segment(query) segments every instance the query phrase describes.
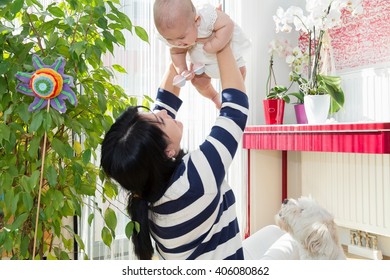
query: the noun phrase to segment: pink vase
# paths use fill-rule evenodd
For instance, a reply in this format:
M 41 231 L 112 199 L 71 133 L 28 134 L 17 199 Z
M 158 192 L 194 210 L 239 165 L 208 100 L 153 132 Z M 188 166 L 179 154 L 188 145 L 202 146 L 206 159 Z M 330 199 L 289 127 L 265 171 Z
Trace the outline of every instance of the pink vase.
M 305 110 L 304 104 L 303 103 L 301 104 L 295 104 L 294 107 L 295 113 L 297 124 L 307 124 L 308 122 Z
M 283 124 L 284 113 L 285 101 L 282 99 L 267 99 L 263 100 L 264 111 L 265 121 L 267 125 L 278 124 Z

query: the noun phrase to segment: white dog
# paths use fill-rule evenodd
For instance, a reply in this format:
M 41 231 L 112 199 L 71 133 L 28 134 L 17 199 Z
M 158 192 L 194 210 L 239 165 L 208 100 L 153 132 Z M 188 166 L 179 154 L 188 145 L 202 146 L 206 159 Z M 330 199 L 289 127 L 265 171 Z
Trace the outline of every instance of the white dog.
M 338 259 L 346 259 L 344 252 L 339 242 L 336 225 L 334 222 L 334 218 L 328 211 L 317 204 L 312 198 L 306 197 L 302 197 L 296 200 L 294 199 L 286 199 L 283 203 L 279 212 L 275 218 L 277 225 L 290 234 L 298 243 L 300 258 L 303 259 L 327 259 L 331 260 Z

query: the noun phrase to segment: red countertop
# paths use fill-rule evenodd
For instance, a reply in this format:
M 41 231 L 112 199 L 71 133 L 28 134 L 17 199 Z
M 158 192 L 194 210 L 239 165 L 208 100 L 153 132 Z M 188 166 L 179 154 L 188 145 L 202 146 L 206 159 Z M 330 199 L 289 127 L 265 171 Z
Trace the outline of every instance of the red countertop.
M 390 122 L 381 123 L 373 122 L 371 123 L 338 123 L 315 125 L 298 125 L 294 124 L 290 125 L 265 125 L 247 126 L 244 132 L 243 139 L 243 149 L 269 150 L 302 151 L 331 152 L 364 153 L 383 154 L 390 154 Z

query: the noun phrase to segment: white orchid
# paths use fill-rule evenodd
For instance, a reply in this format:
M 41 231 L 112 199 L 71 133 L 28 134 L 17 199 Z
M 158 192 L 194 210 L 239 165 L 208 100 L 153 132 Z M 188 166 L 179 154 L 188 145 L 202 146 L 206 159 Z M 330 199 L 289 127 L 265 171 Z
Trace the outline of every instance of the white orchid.
M 322 53 L 327 50 L 329 42 L 324 38 L 328 37 L 325 34 L 328 30 L 342 25 L 342 16 L 344 11 L 348 12 L 353 16 L 360 15 L 363 11 L 362 0 L 306 0 L 306 4 L 304 8 L 293 6 L 288 7 L 285 11 L 281 6 L 277 9 L 276 14 L 273 18 L 276 26 L 276 33 L 281 32 L 290 32 L 294 29 L 304 38 L 301 43 L 306 41 L 307 45 L 305 50 L 305 43 L 299 45 L 301 48 L 297 47 L 293 48 L 289 47 L 289 51 L 284 51 L 286 61 L 292 70 L 290 76 L 292 80 L 298 83 L 301 90 L 304 94 L 317 94 L 323 90 L 323 85 L 334 86 L 338 85 L 339 81 L 336 77 L 327 76 L 320 74 Z M 336 110 L 342 106 L 344 102 L 342 88 L 337 87 L 337 91 L 343 96 L 337 99 L 337 96 L 333 96 L 337 103 Z M 307 73 L 307 78 L 303 78 L 302 74 L 303 70 Z M 282 53 L 278 48 L 278 53 Z
M 286 62 L 291 68 L 293 73 L 294 72 L 297 74 L 301 74 L 305 63 L 307 64 L 307 61 L 308 57 L 306 53 L 305 55 L 299 47 L 294 47 L 291 52 L 286 57 Z M 291 72 L 290 75 L 292 74 Z
M 289 40 L 285 40 L 275 39 L 276 40 L 272 40 L 269 45 L 269 54 L 274 55 L 276 55 L 283 58 L 284 57 L 285 57 L 290 53 L 292 48 L 291 47 L 288 41 Z
M 276 32 L 291 32 L 294 26 L 296 31 L 308 35 L 309 44 L 308 55 L 309 57 L 308 62 L 310 65 L 308 79 L 314 88 L 315 87 L 320 55 L 323 42 L 323 37 L 326 31 L 341 25 L 342 20 L 341 18 L 343 9 L 352 13 L 357 14 L 362 12 L 362 0 L 306 0 L 305 11 L 302 8 L 294 6 L 290 6 L 285 12 L 283 8 L 279 7 L 274 18 L 276 26 Z M 292 65 L 297 58 L 293 55 L 287 58 L 287 64 Z M 312 48 L 315 54 L 311 57 L 313 53 Z
M 361 14 L 363 10 L 362 5 L 362 0 L 307 0 L 305 8 L 306 12 L 306 16 L 302 8 L 295 6 L 291 6 L 285 11 L 280 6 L 277 10 L 276 14 L 273 18 L 276 25 L 276 32 L 291 32 L 294 26 L 296 31 L 314 34 L 318 37 L 320 29 L 321 30 L 325 31 L 340 25 L 341 21 L 342 10 L 346 10 L 355 15 Z M 316 30 L 316 32 L 312 31 Z

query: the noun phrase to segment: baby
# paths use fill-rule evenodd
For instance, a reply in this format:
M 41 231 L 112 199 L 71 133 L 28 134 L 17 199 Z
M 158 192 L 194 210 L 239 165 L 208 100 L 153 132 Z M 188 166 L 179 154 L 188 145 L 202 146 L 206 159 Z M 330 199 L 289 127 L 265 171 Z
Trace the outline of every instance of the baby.
M 230 42 L 238 66 L 244 78 L 246 73 L 245 62 L 242 56 L 243 51 L 250 47 L 250 42 L 239 26 L 232 21 L 229 16 L 217 8 L 209 4 L 205 4 L 198 8 L 195 8 L 191 0 L 155 0 L 154 7 L 154 18 L 156 29 L 170 47 L 170 52 L 172 60 L 177 72 L 183 76 L 187 80 L 191 80 L 196 89 L 204 96 L 212 100 L 219 110 L 221 103 L 219 94 L 213 87 L 211 83 L 211 78 L 219 78 L 219 72 L 216 53 L 222 49 Z M 194 65 L 204 65 L 204 73 L 199 75 L 195 75 Z M 191 63 L 189 68 L 186 61 L 187 53 L 189 54 Z

